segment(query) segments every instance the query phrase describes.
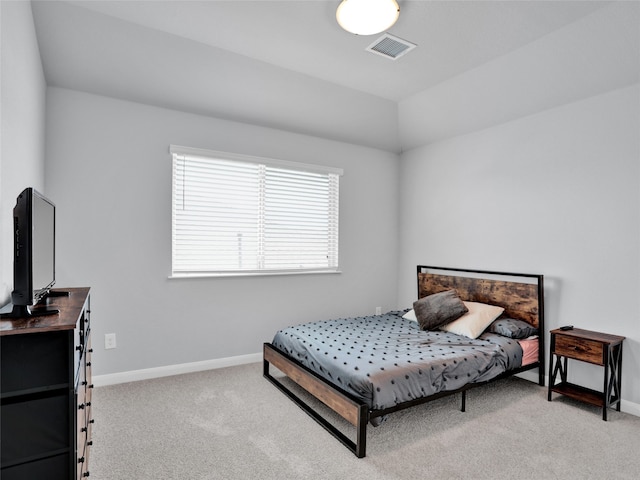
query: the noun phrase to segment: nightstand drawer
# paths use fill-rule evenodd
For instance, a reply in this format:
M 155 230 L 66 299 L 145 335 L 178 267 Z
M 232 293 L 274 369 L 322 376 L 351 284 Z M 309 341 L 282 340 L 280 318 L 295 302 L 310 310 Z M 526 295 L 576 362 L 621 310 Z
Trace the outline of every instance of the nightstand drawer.
M 582 338 L 578 338 L 564 335 L 556 335 L 554 353 L 563 356 L 580 360 L 599 365 L 604 365 L 604 361 L 603 346 L 602 342 L 594 341 Z

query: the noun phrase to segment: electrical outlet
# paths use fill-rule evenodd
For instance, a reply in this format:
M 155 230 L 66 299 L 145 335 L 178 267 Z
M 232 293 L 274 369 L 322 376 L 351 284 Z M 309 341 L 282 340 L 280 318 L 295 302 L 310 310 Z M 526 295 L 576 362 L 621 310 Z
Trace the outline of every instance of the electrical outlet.
M 110 334 L 105 334 L 105 340 L 104 338 L 105 345 L 105 349 L 115 349 L 116 347 L 116 336 L 115 332 Z
M 382 310 L 380 306 L 377 306 L 375 309 L 376 315 L 381 315 Z

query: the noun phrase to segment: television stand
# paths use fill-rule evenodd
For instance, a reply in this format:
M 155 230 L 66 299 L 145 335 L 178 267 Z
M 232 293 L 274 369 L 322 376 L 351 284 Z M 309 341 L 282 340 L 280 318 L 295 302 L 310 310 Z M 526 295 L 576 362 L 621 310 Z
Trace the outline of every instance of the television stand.
M 52 299 L 60 297 L 70 297 L 70 290 L 55 289 L 57 290 L 50 290 L 41 298 L 39 302 L 32 306 L 11 304 L 13 310 L 0 313 L 0 319 L 10 319 L 27 318 L 59 314 L 59 310 L 55 308 L 51 308 L 47 304 L 48 299 Z M 8 304 L 5 308 L 9 308 Z
M 45 306 L 34 306 L 30 309 L 27 305 L 13 305 L 13 309 L 9 312 L 5 312 L 0 314 L 0 318 L 5 319 L 14 319 L 27 318 L 51 315 L 55 315 L 59 314 L 59 310 L 54 308 L 50 308 Z

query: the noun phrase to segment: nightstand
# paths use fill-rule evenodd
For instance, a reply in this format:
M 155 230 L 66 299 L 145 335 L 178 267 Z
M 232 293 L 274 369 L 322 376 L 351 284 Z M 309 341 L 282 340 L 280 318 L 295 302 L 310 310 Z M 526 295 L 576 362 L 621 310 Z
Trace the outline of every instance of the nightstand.
M 575 328 L 570 330 L 555 329 L 551 331 L 548 401 L 552 400 L 552 391 L 592 405 L 603 407 L 603 420 L 607 421 L 607 408 L 615 406 L 617 411 L 620 411 L 621 391 L 622 345 L 625 337 Z M 603 391 L 597 391 L 567 382 L 567 362 L 568 358 L 580 361 L 602 366 L 604 370 Z M 560 383 L 556 384 L 557 375 L 560 374 Z

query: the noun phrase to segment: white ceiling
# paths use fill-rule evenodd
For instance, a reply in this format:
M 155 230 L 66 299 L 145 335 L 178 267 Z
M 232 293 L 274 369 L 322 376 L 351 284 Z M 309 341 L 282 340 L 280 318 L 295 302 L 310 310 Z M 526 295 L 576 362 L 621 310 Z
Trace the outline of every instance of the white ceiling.
M 396 62 L 364 51 L 378 36 L 356 36 L 342 30 L 335 21 L 335 10 L 340 1 L 241 1 L 87 1 L 69 2 L 93 11 L 182 37 L 390 100 L 398 101 L 519 48 L 602 7 L 607 2 L 589 1 L 418 1 L 400 0 L 401 16 L 389 33 L 417 44 L 418 48 Z
M 639 2 L 527 0 L 400 0 L 401 18 L 388 32 L 418 45 L 416 49 L 395 61 L 364 51 L 378 36 L 356 36 L 343 31 L 334 20 L 338 1 L 201 1 L 179 0 L 151 1 L 32 1 L 35 26 L 47 84 L 182 111 L 399 152 L 446 137 L 484 128 L 639 81 Z

